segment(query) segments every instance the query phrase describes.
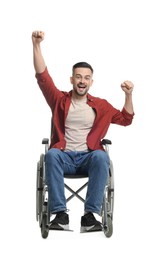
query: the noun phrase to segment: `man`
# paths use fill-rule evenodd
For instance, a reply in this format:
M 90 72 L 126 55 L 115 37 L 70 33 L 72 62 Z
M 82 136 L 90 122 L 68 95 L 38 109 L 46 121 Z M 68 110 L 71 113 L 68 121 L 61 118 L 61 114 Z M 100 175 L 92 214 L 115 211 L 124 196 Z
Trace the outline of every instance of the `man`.
M 55 214 L 55 218 L 51 222 L 51 227 L 62 229 L 69 224 L 69 215 L 67 214 L 66 201 L 64 190 L 64 173 L 71 174 L 77 174 L 77 172 L 86 172 L 89 178 L 85 203 L 84 208 L 85 213 L 81 218 L 81 227 L 83 231 L 92 230 L 102 230 L 101 223 L 95 219 L 94 212 L 100 216 L 105 186 L 107 181 L 109 170 L 109 159 L 108 154 L 104 151 L 100 140 L 104 138 L 111 123 L 127 126 L 131 124 L 133 119 L 134 114 L 132 100 L 133 83 L 127 80 L 120 85 L 125 94 L 125 103 L 122 111 L 115 108 L 105 100 L 92 96 L 88 93 L 89 89 L 93 83 L 93 68 L 87 62 L 79 62 L 73 66 L 72 74 L 70 81 L 73 87 L 70 92 L 61 91 L 55 86 L 53 81 L 48 72 L 42 53 L 40 44 L 44 39 L 44 32 L 40 31 L 34 31 L 32 35 L 34 66 L 38 84 L 52 112 L 53 128 L 49 150 L 45 157 L 46 175 L 46 179 L 48 187 L 49 197 L 49 207 L 51 214 Z

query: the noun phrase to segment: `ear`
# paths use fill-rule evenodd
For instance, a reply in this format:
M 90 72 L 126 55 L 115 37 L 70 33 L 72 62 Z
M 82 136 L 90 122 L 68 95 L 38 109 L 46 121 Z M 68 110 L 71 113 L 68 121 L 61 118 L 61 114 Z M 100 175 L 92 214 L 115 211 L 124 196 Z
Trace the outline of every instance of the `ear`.
M 71 75 L 70 79 L 70 83 L 73 84 L 73 77 Z

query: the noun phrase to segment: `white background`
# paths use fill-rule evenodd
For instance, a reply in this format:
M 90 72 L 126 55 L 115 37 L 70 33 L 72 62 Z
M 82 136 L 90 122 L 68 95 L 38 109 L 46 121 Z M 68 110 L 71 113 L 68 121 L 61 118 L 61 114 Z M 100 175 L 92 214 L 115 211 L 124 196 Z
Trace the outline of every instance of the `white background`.
M 83 0 L 51 0 L 35 0 L 31 2 L 20 0 L 6 0 L 0 2 L 0 53 L 1 89 L 0 93 L 1 147 L 1 211 L 0 215 L 1 223 L 1 259 L 44 259 L 60 257 L 73 259 L 84 258 L 91 258 L 132 259 L 166 259 L 165 246 L 166 223 L 165 152 L 166 143 L 165 136 L 165 74 L 166 52 L 165 28 L 166 20 L 164 4 L 164 0 L 139 1 L 129 0 L 101 1 Z M 42 239 L 39 227 L 35 217 L 36 167 L 40 154 L 44 149 L 41 143 L 42 137 L 49 137 L 50 129 L 50 111 L 37 85 L 33 66 L 31 34 L 33 30 L 43 30 L 46 35 L 42 47 L 44 57 L 49 70 L 56 84 L 60 89 L 68 91 L 71 87 L 69 80 L 72 65 L 79 61 L 87 61 L 94 67 L 94 83 L 90 91 L 91 94 L 105 98 L 117 108 L 122 109 L 124 102 L 124 94 L 120 87 L 120 83 L 127 79 L 133 81 L 135 88 L 133 94 L 135 117 L 132 125 L 126 128 L 111 124 L 107 137 L 112 140 L 110 154 L 114 164 L 115 180 L 114 235 L 110 238 L 106 238 L 103 233 L 79 234 L 80 218 L 83 212 L 83 204 L 75 199 L 69 204 L 71 225 L 75 232 L 51 232 L 46 240 Z

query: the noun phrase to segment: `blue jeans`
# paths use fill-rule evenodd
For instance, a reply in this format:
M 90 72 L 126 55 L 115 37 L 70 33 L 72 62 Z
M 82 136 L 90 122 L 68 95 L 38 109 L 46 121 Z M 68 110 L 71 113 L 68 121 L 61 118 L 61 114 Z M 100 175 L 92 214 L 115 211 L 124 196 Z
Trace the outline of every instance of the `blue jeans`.
M 92 212 L 101 215 L 101 208 L 103 200 L 105 186 L 107 182 L 109 172 L 109 168 L 110 162 L 108 154 L 104 151 L 98 150 L 88 152 L 62 151 L 55 148 L 51 148 L 48 152 L 45 157 L 46 177 L 46 181 L 48 186 L 49 198 L 49 209 L 51 213 L 55 213 L 61 211 L 66 211 L 66 202 L 64 184 L 64 174 L 77 174 L 77 172 L 86 172 L 88 175 L 88 184 L 84 208 L 85 212 Z

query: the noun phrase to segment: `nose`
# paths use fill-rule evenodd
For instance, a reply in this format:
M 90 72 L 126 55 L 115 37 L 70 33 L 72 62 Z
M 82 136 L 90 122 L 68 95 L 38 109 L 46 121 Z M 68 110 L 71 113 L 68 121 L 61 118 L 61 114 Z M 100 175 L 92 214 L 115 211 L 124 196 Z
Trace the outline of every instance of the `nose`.
M 82 77 L 81 76 L 80 83 L 84 83 L 84 78 Z

